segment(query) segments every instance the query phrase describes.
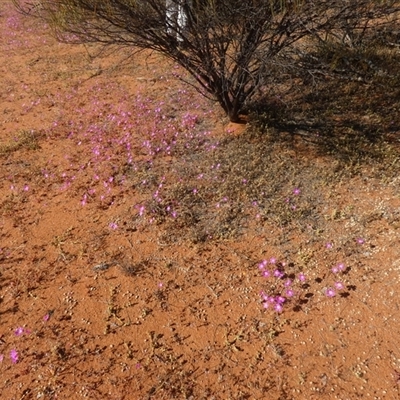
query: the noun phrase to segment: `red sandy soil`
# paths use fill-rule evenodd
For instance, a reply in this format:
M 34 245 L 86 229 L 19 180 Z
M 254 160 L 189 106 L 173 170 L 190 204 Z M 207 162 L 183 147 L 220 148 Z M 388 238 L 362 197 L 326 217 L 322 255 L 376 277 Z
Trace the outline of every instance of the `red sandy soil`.
M 157 55 L 143 55 L 121 65 L 125 52 L 105 54 L 91 58 L 96 49 L 57 43 L 43 24 L 16 14 L 9 0 L 0 3 L 0 146 L 0 388 L 3 399 L 399 399 L 400 369 L 399 331 L 400 215 L 399 180 L 395 178 L 387 182 L 358 175 L 326 190 L 320 187 L 322 220 L 328 221 L 323 231 L 301 229 L 288 231 L 269 220 L 249 226 L 235 238 L 198 241 L 188 240 L 173 222 L 172 207 L 169 225 L 152 216 L 146 204 L 178 175 L 171 172 L 181 151 L 170 151 L 178 134 L 190 144 L 242 134 L 243 127 L 228 124 L 218 109 L 176 78 L 180 70 Z M 292 279 L 293 300 L 288 294 L 282 312 L 275 312 L 276 300 L 265 309 L 263 297 L 285 292 L 286 279 Z M 142 189 L 138 182 L 146 186 L 153 160 L 165 165 L 165 177 L 155 176 L 154 191 Z M 148 162 L 148 177 L 135 177 L 135 166 Z M 345 286 L 331 298 L 327 295 L 336 281 Z M 273 274 L 278 269 L 285 275 L 283 279 L 262 276 L 263 270 Z M 342 262 L 344 271 L 331 272 Z M 307 280 L 298 280 L 302 272 Z

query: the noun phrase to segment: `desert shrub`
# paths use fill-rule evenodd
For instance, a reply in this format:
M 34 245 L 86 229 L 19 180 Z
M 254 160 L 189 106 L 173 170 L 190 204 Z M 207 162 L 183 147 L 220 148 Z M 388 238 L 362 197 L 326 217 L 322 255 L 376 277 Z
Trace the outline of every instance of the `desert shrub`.
M 260 89 L 275 83 L 277 77 L 283 74 L 308 53 L 313 51 L 313 42 L 321 46 L 326 43 L 337 42 L 359 46 L 368 32 L 375 26 L 381 29 L 397 15 L 398 1 L 387 1 L 355 0 L 315 1 L 256 0 L 250 1 L 228 0 L 146 0 L 41 0 L 31 3 L 20 0 L 14 0 L 20 10 L 43 19 L 50 24 L 59 39 L 68 42 L 99 43 L 106 45 L 127 46 L 135 50 L 149 49 L 159 52 L 176 62 L 189 72 L 192 78 L 188 83 L 193 85 L 204 95 L 215 99 L 226 113 L 231 121 L 238 122 L 246 105 L 260 94 Z

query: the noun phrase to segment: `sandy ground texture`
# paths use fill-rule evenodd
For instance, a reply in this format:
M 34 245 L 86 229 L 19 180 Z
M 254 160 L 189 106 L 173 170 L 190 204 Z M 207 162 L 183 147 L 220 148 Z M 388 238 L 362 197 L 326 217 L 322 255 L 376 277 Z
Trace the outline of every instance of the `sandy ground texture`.
M 255 157 L 257 137 L 227 122 L 218 108 L 177 78 L 184 72 L 157 55 L 145 54 L 126 61 L 127 52 L 96 54 L 96 47 L 70 46 L 56 42 L 45 25 L 16 14 L 8 0 L 1 1 L 0 8 L 0 398 L 9 399 L 399 399 L 400 374 L 399 321 L 400 225 L 400 185 L 398 174 L 383 178 L 367 165 L 355 175 L 343 175 L 338 162 L 283 143 L 267 143 Z M 252 165 L 264 172 L 255 176 Z

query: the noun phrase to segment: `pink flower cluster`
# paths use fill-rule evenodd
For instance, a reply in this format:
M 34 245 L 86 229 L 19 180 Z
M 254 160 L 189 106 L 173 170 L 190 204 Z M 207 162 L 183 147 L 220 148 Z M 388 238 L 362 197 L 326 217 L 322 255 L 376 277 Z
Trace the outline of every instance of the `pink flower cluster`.
M 345 289 L 345 285 L 340 281 L 335 281 L 333 287 L 329 287 L 325 289 L 325 295 L 328 297 L 335 297 L 338 291 L 341 291 Z M 340 264 L 335 265 L 331 270 L 334 275 L 337 275 L 344 272 L 346 269 L 345 265 L 342 263 L 338 263 Z
M 286 262 L 278 262 L 276 258 L 272 258 L 263 260 L 258 264 L 258 268 L 263 278 L 269 279 L 271 289 L 268 292 L 263 290 L 260 293 L 262 303 L 264 309 L 271 309 L 278 313 L 284 312 L 284 306 L 290 303 L 297 302 L 297 306 L 304 301 L 307 302 L 307 298 L 314 296 L 310 293 L 306 294 L 304 300 L 301 297 L 302 292 L 310 287 L 307 281 L 306 275 L 303 272 L 299 273 L 289 273 L 285 272 Z M 346 290 L 346 286 L 341 280 L 337 279 L 336 275 L 342 274 L 346 272 L 346 267 L 342 262 L 332 267 L 331 272 L 336 276 L 333 285 L 324 288 L 322 291 L 325 296 L 329 298 L 335 297 L 337 293 Z M 323 281 L 316 279 L 317 283 Z
M 275 280 L 273 287 L 275 288 L 273 294 L 269 294 L 262 291 L 260 293 L 264 309 L 273 309 L 280 314 L 284 308 L 284 304 L 286 304 L 298 294 L 301 288 L 301 286 L 306 280 L 305 274 L 301 273 L 296 276 L 288 276 L 284 270 L 286 264 L 283 262 L 277 262 L 276 258 L 271 258 L 271 259 L 260 262 L 258 266 L 261 273 L 264 278 L 271 278 Z
M 23 327 L 19 327 L 15 329 L 14 332 L 16 336 L 21 336 L 25 334 L 30 334 L 31 332 L 31 331 Z
M 17 327 L 14 331 L 15 336 L 17 336 L 18 337 L 26 334 L 27 335 L 31 333 L 32 332 L 28 329 L 24 327 L 20 326 L 21 327 Z M 17 364 L 19 360 L 19 354 L 17 350 L 16 349 L 12 349 L 9 354 L 10 355 L 10 359 L 13 364 Z M 3 362 L 4 358 L 4 354 L 0 354 L 0 363 Z
M 19 358 L 18 352 L 14 349 L 13 348 L 10 352 L 10 358 L 12 363 L 15 364 L 18 362 Z M 4 358 L 4 355 L 2 354 L 0 354 L 0 363 L 3 362 Z

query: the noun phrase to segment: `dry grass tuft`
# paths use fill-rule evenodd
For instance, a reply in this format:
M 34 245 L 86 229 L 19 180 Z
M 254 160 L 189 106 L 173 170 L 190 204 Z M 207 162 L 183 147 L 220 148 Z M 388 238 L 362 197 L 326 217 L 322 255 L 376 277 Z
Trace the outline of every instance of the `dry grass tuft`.
M 7 143 L 0 143 L 0 156 L 7 156 L 14 152 L 22 149 L 31 150 L 38 150 L 40 147 L 39 142 L 40 134 L 34 130 L 22 130 L 17 133 L 12 141 L 11 140 Z

